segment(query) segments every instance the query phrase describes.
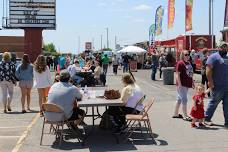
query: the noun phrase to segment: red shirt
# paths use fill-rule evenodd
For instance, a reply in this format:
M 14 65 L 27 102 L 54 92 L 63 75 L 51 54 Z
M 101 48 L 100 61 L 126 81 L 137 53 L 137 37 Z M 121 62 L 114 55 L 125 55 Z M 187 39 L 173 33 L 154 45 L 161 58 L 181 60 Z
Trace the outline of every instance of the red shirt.
M 188 62 L 184 62 L 183 60 L 179 60 L 181 61 L 178 61 L 176 68 L 176 71 L 180 73 L 180 77 L 181 85 L 188 88 L 191 88 L 193 83 L 193 69 L 190 63 Z M 176 81 L 177 83 L 178 86 L 178 81 Z

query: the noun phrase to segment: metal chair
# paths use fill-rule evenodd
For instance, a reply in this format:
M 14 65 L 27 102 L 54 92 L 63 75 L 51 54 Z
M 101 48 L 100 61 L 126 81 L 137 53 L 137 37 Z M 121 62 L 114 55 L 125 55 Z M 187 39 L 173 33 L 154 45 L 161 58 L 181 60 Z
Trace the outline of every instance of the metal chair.
M 147 130 L 147 134 L 148 132 L 154 141 L 154 139 L 152 129 L 149 117 L 148 112 L 152 106 L 155 100 L 154 99 L 150 99 L 152 100 L 148 102 L 148 103 L 144 105 L 144 109 L 138 114 L 130 114 L 126 115 L 126 119 L 128 123 L 128 126 L 126 134 L 127 138 L 127 140 L 126 138 L 127 141 L 138 127 L 141 131 L 142 134 L 142 127 L 144 127 L 140 124 L 143 123 L 144 123 L 144 126 Z
M 40 142 L 40 145 L 42 145 L 42 140 L 43 140 L 45 124 L 50 124 L 50 134 L 53 130 L 53 132 L 56 136 L 56 139 L 60 138 L 59 139 L 59 146 L 61 146 L 63 138 L 63 133 L 64 125 L 68 125 L 66 126 L 71 130 L 73 134 L 77 135 L 77 137 L 78 141 L 84 143 L 82 139 L 83 139 L 82 136 L 83 136 L 81 132 L 79 131 L 77 127 L 73 128 L 72 129 L 72 124 L 78 125 L 79 124 L 75 124 L 74 121 L 68 121 L 66 118 L 63 110 L 62 107 L 59 106 L 55 104 L 49 103 L 44 103 L 46 104 L 42 104 L 42 109 L 44 113 L 44 117 L 42 130 Z M 48 118 L 47 113 L 57 114 L 58 116 L 58 120 L 50 120 L 50 118 Z

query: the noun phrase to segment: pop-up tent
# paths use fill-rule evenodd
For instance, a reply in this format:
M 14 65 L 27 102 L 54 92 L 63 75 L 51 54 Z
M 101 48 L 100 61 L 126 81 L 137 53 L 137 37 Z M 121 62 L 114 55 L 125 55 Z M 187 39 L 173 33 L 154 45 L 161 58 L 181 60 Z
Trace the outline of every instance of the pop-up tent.
M 133 46 L 128 46 L 124 48 L 121 50 L 117 52 L 120 53 L 136 53 L 134 54 L 141 53 L 146 53 L 147 51 L 139 47 Z

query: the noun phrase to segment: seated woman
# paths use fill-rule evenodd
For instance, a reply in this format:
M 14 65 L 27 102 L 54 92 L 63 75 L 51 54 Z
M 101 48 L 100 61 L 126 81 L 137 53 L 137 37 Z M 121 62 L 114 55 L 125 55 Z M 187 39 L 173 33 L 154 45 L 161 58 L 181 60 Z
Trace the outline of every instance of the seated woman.
M 100 79 L 101 72 L 102 70 L 100 65 L 98 61 L 95 61 L 96 68 L 94 70 L 94 74 L 93 72 L 94 79 L 98 82 Z
M 116 125 L 116 130 L 115 132 L 117 133 L 121 131 L 121 129 L 125 128 L 126 124 L 126 120 L 125 116 L 128 114 L 133 114 L 136 110 L 136 113 L 141 113 L 139 112 L 143 110 L 143 104 L 138 104 L 137 106 L 137 103 L 144 95 L 141 90 L 139 86 L 135 83 L 134 79 L 131 74 L 127 73 L 125 73 L 122 78 L 122 80 L 124 87 L 122 90 L 121 95 L 121 100 L 123 103 L 123 105 L 118 107 L 109 107 L 109 114 L 113 116 L 114 122 L 115 127 Z
M 89 60 L 83 68 L 84 69 L 81 71 L 85 71 L 86 72 L 91 70 L 91 61 Z

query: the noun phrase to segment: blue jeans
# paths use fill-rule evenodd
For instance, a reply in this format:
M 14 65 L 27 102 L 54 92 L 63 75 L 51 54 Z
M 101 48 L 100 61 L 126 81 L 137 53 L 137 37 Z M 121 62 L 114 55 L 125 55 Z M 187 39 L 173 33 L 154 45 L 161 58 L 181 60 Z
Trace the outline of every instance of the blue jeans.
M 223 112 L 225 121 L 225 125 L 228 125 L 228 89 L 220 88 L 214 88 L 212 92 L 211 91 L 211 95 L 212 99 L 209 102 L 207 108 L 205 112 L 205 120 L 207 121 L 211 121 L 211 117 L 212 118 L 215 111 L 217 107 L 221 100 L 223 101 Z
M 154 80 L 155 80 L 157 70 L 157 66 L 156 65 L 152 65 L 152 70 L 151 79 Z
M 108 64 L 103 64 L 103 71 L 105 75 L 107 74 L 108 66 Z
M 129 64 L 127 63 L 123 63 L 123 73 L 128 72 L 129 68 Z

